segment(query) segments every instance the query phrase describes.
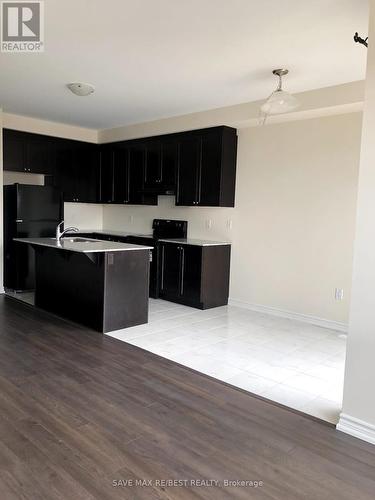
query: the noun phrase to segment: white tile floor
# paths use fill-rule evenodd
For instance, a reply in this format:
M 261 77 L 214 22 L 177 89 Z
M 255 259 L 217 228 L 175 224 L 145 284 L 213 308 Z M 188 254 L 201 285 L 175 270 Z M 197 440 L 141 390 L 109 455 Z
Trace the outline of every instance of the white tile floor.
M 112 332 L 108 335 L 132 344 L 241 388 L 336 424 L 341 407 L 346 343 L 346 337 L 338 332 L 299 322 L 267 315 L 232 306 L 223 307 L 202 311 L 161 300 L 150 299 L 149 324 Z

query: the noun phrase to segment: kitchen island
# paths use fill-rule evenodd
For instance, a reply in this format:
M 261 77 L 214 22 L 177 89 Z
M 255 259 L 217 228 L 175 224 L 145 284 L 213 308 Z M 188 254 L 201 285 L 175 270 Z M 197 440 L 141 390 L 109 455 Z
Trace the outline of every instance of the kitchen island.
M 71 237 L 58 240 L 51 238 L 15 238 L 18 243 L 31 245 L 35 251 L 36 286 L 35 293 L 35 306 L 94 329 L 103 333 L 146 323 L 148 319 L 149 255 L 150 248 L 146 246 L 97 240 L 79 237 Z

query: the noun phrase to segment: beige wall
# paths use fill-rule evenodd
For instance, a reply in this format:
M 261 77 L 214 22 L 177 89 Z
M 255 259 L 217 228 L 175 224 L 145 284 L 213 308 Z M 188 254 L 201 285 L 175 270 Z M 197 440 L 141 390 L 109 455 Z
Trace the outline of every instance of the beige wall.
M 258 304 L 345 323 L 348 318 L 357 180 L 361 128 L 361 112 L 239 130 L 238 166 L 236 198 L 236 209 L 175 207 L 173 197 L 159 197 L 159 207 L 104 206 L 103 227 L 110 229 L 128 229 L 142 232 L 151 230 L 152 219 L 156 217 L 179 218 L 189 220 L 189 236 L 233 241 L 231 288 L 230 297 L 245 304 Z M 341 303 L 334 300 L 334 287 L 344 288 L 344 299 Z
M 238 128 L 243 128 L 251 126 L 257 126 L 259 122 L 259 108 L 263 101 L 251 102 L 173 117 L 111 129 L 102 130 L 98 131 L 98 143 L 103 143 L 122 140 L 195 129 L 219 125 L 226 125 Z M 299 120 L 315 117 L 328 116 L 363 110 L 364 81 L 356 81 L 339 85 L 312 90 L 296 94 L 300 104 L 296 111 L 289 113 L 270 117 L 268 122 L 275 123 Z
M 81 230 L 86 230 L 101 229 L 103 226 L 103 206 L 95 204 L 75 203 L 64 203 L 64 215 L 65 227 L 72 226 L 79 228 Z
M 375 393 L 373 389 L 375 378 L 375 232 L 374 228 L 375 212 L 375 143 L 374 139 L 375 121 L 375 46 L 370 44 L 368 53 L 366 87 L 359 178 L 358 201 L 353 272 L 353 289 L 350 316 L 344 391 L 343 411 L 338 427 L 339 429 L 367 440 L 375 444 Z M 372 15 L 370 20 L 369 40 L 375 40 L 375 1 L 371 0 Z
M 23 184 L 40 185 L 44 185 L 44 175 L 19 172 L 3 171 L 3 185 L 10 185 L 16 183 Z
M 361 113 L 309 120 L 240 131 L 239 142 L 239 166 L 237 190 L 237 210 L 235 240 L 233 251 L 232 282 L 231 296 L 242 301 L 260 304 L 341 322 L 347 322 L 350 293 L 352 252 L 354 230 L 358 163 L 361 128 Z M 344 299 L 341 303 L 334 300 L 334 287 L 344 288 Z
M 43 120 L 30 117 L 22 116 L 9 113 L 3 113 L 3 127 L 11 129 L 18 130 L 64 138 L 89 142 L 94 143 L 98 142 L 98 131 L 91 129 Z

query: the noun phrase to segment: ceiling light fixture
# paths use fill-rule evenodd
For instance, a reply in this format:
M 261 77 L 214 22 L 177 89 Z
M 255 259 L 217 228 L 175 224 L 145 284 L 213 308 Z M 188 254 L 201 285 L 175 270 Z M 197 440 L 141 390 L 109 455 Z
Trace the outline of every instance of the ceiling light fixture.
M 271 115 L 275 115 L 289 112 L 295 109 L 299 106 L 299 102 L 294 96 L 282 89 L 282 77 L 288 74 L 289 71 L 286 69 L 276 69 L 271 72 L 279 78 L 278 85 L 276 89 L 267 99 L 261 106 L 260 110 L 261 112 L 261 123 L 265 124 L 267 117 Z
M 77 82 L 73 82 L 75 83 L 71 83 L 67 84 L 67 86 L 72 93 L 78 96 L 87 96 L 93 94 L 96 88 L 92 85 L 87 83 Z

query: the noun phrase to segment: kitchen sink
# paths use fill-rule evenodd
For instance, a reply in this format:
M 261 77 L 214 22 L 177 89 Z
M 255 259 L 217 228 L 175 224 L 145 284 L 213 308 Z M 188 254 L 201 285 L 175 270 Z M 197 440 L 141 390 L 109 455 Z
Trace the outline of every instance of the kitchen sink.
M 96 243 L 94 242 L 100 243 L 100 241 L 98 240 L 84 238 L 78 237 L 74 237 L 76 238 L 61 238 L 63 239 L 60 241 L 65 241 L 75 243 Z
M 64 237 L 62 238 L 61 238 L 60 242 L 79 243 L 98 243 L 101 241 L 99 240 L 92 239 L 80 237 Z M 56 238 L 52 238 L 50 239 L 56 241 Z

